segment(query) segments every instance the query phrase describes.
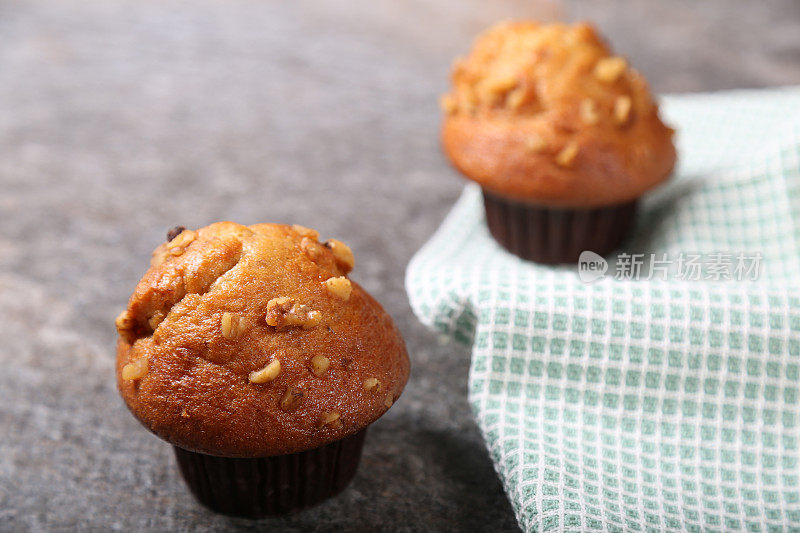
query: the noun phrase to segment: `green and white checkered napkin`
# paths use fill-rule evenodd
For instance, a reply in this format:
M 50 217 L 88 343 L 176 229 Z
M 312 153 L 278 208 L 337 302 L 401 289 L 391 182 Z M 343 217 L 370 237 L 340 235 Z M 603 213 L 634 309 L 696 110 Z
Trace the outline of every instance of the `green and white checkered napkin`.
M 691 279 L 678 263 L 664 279 L 649 279 L 644 267 L 638 280 L 627 279 L 619 255 L 604 277 L 590 284 L 580 282 L 576 268 L 552 268 L 524 262 L 503 251 L 491 238 L 485 224 L 479 189 L 469 185 L 442 226 L 409 264 L 406 283 L 412 307 L 423 323 L 472 348 L 468 399 L 521 526 L 528 531 L 563 530 L 704 531 L 709 530 L 800 531 L 800 115 L 800 88 L 784 89 L 665 97 L 662 107 L 665 120 L 677 128 L 680 162 L 676 179 L 647 199 L 634 238 L 623 250 L 677 261 L 682 254 L 702 254 L 700 279 Z M 756 281 L 727 280 L 719 259 L 760 256 L 759 275 Z

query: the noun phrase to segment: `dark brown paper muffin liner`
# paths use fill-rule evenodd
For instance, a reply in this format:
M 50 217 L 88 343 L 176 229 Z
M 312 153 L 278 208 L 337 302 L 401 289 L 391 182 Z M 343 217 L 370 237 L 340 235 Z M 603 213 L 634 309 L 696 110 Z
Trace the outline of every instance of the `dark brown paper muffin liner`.
M 327 445 L 299 453 L 259 458 L 231 458 L 214 456 L 188 451 L 178 447 L 174 448 L 180 471 L 189 488 L 199 502 L 213 511 L 228 515 L 251 518 L 285 515 L 316 504 L 341 492 L 350 482 L 354 476 L 360 459 L 366 428 L 358 433 Z
M 523 203 L 498 196 L 483 189 L 484 203 L 488 228 L 497 242 L 510 252 L 524 259 L 546 264 L 576 263 L 581 253 L 587 249 L 604 256 L 616 249 L 629 234 L 634 222 L 638 200 L 618 205 L 584 209 L 554 208 Z

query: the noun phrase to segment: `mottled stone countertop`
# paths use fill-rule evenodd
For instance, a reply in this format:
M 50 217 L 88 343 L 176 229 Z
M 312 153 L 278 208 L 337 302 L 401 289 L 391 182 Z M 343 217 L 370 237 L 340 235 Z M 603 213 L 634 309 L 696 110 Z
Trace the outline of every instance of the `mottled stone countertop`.
M 471 416 L 466 399 L 467 352 L 441 343 L 412 316 L 403 288 L 404 269 L 410 257 L 438 225 L 463 185 L 439 153 L 437 95 L 445 88 L 448 65 L 477 31 L 497 19 L 527 16 L 594 19 L 661 93 L 800 83 L 800 2 L 715 0 L 554 2 L 497 0 L 275 1 L 235 0 L 1 0 L 0 5 L 0 325 L 0 531 L 47 530 L 273 530 L 504 531 L 518 527 Z M 146 265 L 149 253 L 171 225 L 201 226 L 220 219 L 303 223 L 350 243 L 359 261 L 352 276 L 374 293 L 396 319 L 407 340 L 414 370 L 402 400 L 371 429 L 360 470 L 351 488 L 334 500 L 290 518 L 253 523 L 214 515 L 194 503 L 177 476 L 170 448 L 140 427 L 117 397 L 112 370 L 115 335 L 113 321 Z

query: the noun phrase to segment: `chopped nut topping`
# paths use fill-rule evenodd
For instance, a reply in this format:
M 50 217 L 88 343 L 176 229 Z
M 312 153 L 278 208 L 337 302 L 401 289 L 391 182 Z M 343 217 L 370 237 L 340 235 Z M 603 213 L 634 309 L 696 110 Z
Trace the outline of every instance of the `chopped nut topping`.
M 249 381 L 253 383 L 260 384 L 271 382 L 273 380 L 280 374 L 281 368 L 280 360 L 275 359 L 260 370 L 251 372 L 249 375 Z
M 377 378 L 371 377 L 364 380 L 363 385 L 364 390 L 369 391 L 376 390 L 380 390 L 380 382 Z
M 164 313 L 160 311 L 156 311 L 150 318 L 148 321 L 150 327 L 154 332 L 156 328 L 157 330 L 158 325 L 163 321 L 165 317 Z
M 314 240 L 319 240 L 319 232 L 313 229 L 300 225 L 294 224 L 296 225 L 292 225 L 292 229 L 297 233 L 304 237 Z
M 524 102 L 526 96 L 526 92 L 522 87 L 518 87 L 507 94 L 505 102 L 506 107 L 512 110 L 517 110 L 521 107 Z
M 318 355 L 313 357 L 310 361 L 311 371 L 315 376 L 320 377 L 326 372 L 329 367 L 330 361 L 326 356 Z
M 616 99 L 614 107 L 614 116 L 615 120 L 618 125 L 623 125 L 629 120 L 632 107 L 632 101 L 630 97 L 631 96 L 623 95 Z
M 187 228 L 184 226 L 174 226 L 174 227 L 170 229 L 167 233 L 167 242 L 169 242 L 182 233 Z
M 339 266 L 348 273 L 354 266 L 354 256 L 350 248 L 344 243 L 335 239 L 329 239 L 324 245 L 331 250 Z
M 340 413 L 333 411 L 323 413 L 320 418 L 320 424 L 323 426 L 337 427 L 341 427 L 342 423 L 340 419 Z
M 308 329 L 316 326 L 321 322 L 321 313 L 312 309 L 307 305 L 295 303 L 291 298 L 287 297 L 272 298 L 267 304 L 266 323 L 279 329 L 295 326 L 300 326 L 304 329 Z
M 343 276 L 330 278 L 324 282 L 323 282 L 330 293 L 346 301 L 349 300 L 352 290 L 352 285 L 349 279 Z
M 126 381 L 137 380 L 145 376 L 148 370 L 148 357 L 144 356 L 137 360 L 123 366 L 121 373 L 121 378 Z
M 188 246 L 191 242 L 195 240 L 197 236 L 196 232 L 191 230 L 184 230 L 179 234 L 168 242 L 166 246 L 168 250 L 174 250 Z M 173 255 L 175 255 L 174 251 L 172 251 Z
M 624 73 L 627 67 L 627 62 L 624 58 L 617 56 L 600 59 L 596 64 L 594 70 L 595 77 L 601 81 L 607 83 L 612 83 L 618 80 L 620 76 Z
M 307 237 L 303 237 L 300 244 L 301 248 L 312 261 L 316 261 L 319 257 L 322 252 L 322 246 L 318 242 Z
M 162 253 L 165 260 L 169 255 L 176 256 L 182 255 L 187 247 L 197 238 L 197 232 L 190 230 L 184 230 L 179 234 L 164 245 Z M 159 262 L 163 262 L 162 258 Z M 151 258 L 151 264 L 153 261 Z
M 277 318 L 270 320 L 270 313 L 288 313 L 293 305 L 293 300 L 288 297 L 278 297 L 270 300 L 267 305 L 267 324 L 275 326 L 277 325 Z
M 294 387 L 288 387 L 279 404 L 281 409 L 286 412 L 293 412 L 300 406 L 303 400 L 304 394 L 302 391 Z
M 439 101 L 440 107 L 443 112 L 448 115 L 453 114 L 457 111 L 457 103 L 454 97 L 450 94 L 445 94 L 440 97 Z
M 388 409 L 389 408 L 393 405 L 394 401 L 392 395 L 388 395 L 385 400 L 384 402 L 384 406 Z
M 492 100 L 498 96 L 506 93 L 516 87 L 518 83 L 518 77 L 515 75 L 508 75 L 504 76 L 496 76 L 487 78 L 479 82 L 478 91 L 487 97 L 487 99 Z
M 571 166 L 579 152 L 579 145 L 575 142 L 570 142 L 557 154 L 556 158 L 556 162 L 559 166 L 566 167 Z
M 135 321 L 133 317 L 130 312 L 126 309 L 121 312 L 115 319 L 115 323 L 117 331 L 121 334 L 124 332 L 134 329 L 135 325 Z
M 531 135 L 525 138 L 525 145 L 526 149 L 533 153 L 537 153 L 541 152 L 547 148 L 548 144 L 544 138 L 537 135 Z
M 591 99 L 588 98 L 581 101 L 580 106 L 580 115 L 581 119 L 585 124 L 590 125 L 594 125 L 598 123 L 600 118 L 595 102 Z
M 232 328 L 233 315 L 228 312 L 224 312 L 221 318 L 221 328 L 223 337 L 230 339 L 235 335 L 232 334 L 233 326 Z
M 223 337 L 227 339 L 232 339 L 237 337 L 244 331 L 245 323 L 243 317 L 229 312 L 224 312 L 221 318 L 221 329 Z

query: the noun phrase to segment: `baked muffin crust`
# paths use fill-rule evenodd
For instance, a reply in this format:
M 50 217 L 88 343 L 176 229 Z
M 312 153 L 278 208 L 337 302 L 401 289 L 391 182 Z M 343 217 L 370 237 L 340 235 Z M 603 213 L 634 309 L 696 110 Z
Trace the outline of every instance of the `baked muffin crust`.
M 353 264 L 352 252 L 342 242 L 320 243 L 316 232 L 307 228 L 272 224 L 246 226 L 222 221 L 196 231 L 185 230 L 154 251 L 152 265 L 137 286 L 126 309 L 117 320 L 119 335 L 116 372 L 119 390 L 130 410 L 149 429 L 172 444 L 193 451 L 228 457 L 257 457 L 292 453 L 317 447 L 355 433 L 381 416 L 401 392 L 408 378 L 409 364 L 404 342 L 390 317 L 374 299 L 346 276 Z
M 452 91 L 441 98 L 445 116 L 442 129 L 443 148 L 454 166 L 466 176 L 498 195 L 542 205 L 572 207 L 587 207 L 618 204 L 632 200 L 667 178 L 675 163 L 676 155 L 672 140 L 673 131 L 662 123 L 644 78 L 621 57 L 614 56 L 593 28 L 587 23 L 542 25 L 534 22 L 509 22 L 494 26 L 479 36 L 469 56 L 455 62 L 452 73 Z

